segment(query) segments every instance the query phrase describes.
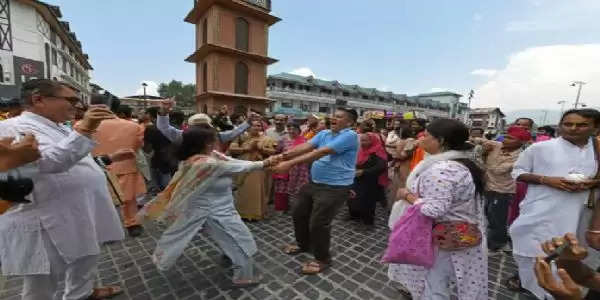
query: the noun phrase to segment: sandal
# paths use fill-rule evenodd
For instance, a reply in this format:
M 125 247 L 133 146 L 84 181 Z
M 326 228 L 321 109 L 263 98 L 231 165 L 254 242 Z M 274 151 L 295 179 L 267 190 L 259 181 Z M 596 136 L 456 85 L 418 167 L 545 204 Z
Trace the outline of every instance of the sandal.
M 520 292 L 520 293 L 528 291 L 522 287 L 520 279 L 518 275 L 514 275 L 506 280 L 505 282 L 505 286 L 510 290 L 514 292 Z
M 231 284 L 224 288 L 227 289 L 234 289 L 247 288 L 254 287 L 260 285 L 263 278 L 262 276 L 258 276 L 253 279 L 238 280 L 234 280 Z
M 93 292 L 92 295 L 86 300 L 94 300 L 107 299 L 112 298 L 123 293 L 123 290 L 118 286 L 105 286 L 107 287 L 95 288 L 94 287 Z
M 299 246 L 290 244 L 283 247 L 283 252 L 286 254 L 291 255 L 295 255 L 304 252 Z
M 329 266 L 329 264 L 317 261 L 311 261 L 302 265 L 302 274 L 307 275 L 315 275 L 320 273 L 327 269 Z

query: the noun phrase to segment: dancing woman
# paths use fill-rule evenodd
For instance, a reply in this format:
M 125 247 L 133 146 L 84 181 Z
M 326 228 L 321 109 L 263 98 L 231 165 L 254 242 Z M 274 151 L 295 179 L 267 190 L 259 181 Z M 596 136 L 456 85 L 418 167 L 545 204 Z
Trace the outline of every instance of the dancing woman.
M 261 161 L 245 161 L 233 159 L 214 151 L 217 144 L 216 130 L 209 128 L 193 128 L 183 133 L 183 140 L 178 155 L 181 162 L 178 171 L 164 192 L 144 208 L 143 215 L 146 219 L 159 219 L 171 225 L 163 234 L 153 255 L 153 260 L 160 270 L 166 270 L 173 266 L 191 240 L 204 226 L 208 226 L 212 237 L 227 256 L 232 260 L 234 268 L 233 287 L 243 287 L 257 285 L 261 278 L 256 274 L 252 256 L 258 251 L 252 235 L 241 219 L 235 207 L 232 192 L 232 175 L 263 169 L 272 165 L 272 159 Z

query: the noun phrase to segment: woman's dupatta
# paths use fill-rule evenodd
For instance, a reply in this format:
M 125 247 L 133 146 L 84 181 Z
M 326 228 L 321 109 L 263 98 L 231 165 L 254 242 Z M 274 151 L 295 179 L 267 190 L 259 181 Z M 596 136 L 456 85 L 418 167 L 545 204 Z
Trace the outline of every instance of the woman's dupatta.
M 155 198 L 144 206 L 138 214 L 138 221 L 142 222 L 157 221 L 165 222 L 169 226 L 180 216 L 187 210 L 190 196 L 195 193 L 201 193 L 214 183 L 216 179 L 222 175 L 223 168 L 219 168 L 219 161 L 226 160 L 225 156 L 216 156 L 196 155 L 180 163 L 179 168 L 163 192 L 159 193 Z

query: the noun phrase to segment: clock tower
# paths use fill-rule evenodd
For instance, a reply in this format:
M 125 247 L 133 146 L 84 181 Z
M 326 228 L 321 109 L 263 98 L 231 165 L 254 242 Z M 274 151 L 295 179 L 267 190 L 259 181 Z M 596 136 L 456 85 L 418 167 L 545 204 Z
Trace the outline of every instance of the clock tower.
M 282 19 L 280 19 L 270 14 L 271 8 L 271 0 L 195 0 L 193 9 L 186 16 L 185 21 L 196 25 L 196 51 L 185 60 L 196 64 L 196 98 L 198 111 L 211 114 L 217 111 L 225 104 L 231 111 L 251 108 L 263 112 L 271 101 L 266 96 L 266 86 L 267 66 L 278 61 L 268 56 L 268 41 L 269 27 Z

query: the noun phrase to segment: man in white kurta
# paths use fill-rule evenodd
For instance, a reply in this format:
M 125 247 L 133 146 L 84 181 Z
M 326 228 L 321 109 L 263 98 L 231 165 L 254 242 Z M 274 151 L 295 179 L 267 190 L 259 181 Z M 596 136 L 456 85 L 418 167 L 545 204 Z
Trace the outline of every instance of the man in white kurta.
M 100 254 L 100 246 L 103 242 L 123 239 L 124 235 L 118 216 L 110 198 L 105 177 L 90 155 L 96 143 L 89 137 L 102 118 L 110 118 L 104 109 L 93 108 L 85 116 L 82 129 L 72 130 L 61 124 L 74 113 L 73 104 L 79 100 L 75 91 L 63 84 L 42 81 L 35 84 L 25 85 L 24 97 L 28 110 L 18 117 L 0 123 L 0 137 L 12 137 L 27 133 L 33 134 L 39 143 L 41 158 L 27 167 L 33 170 L 34 191 L 28 198 L 32 204 L 19 205 L 0 216 L 0 259 L 3 274 L 24 276 L 23 300 L 42 300 L 55 299 L 60 281 L 65 280 L 64 300 L 85 299 L 97 295 L 94 285 L 97 261 Z M 103 294 L 113 291 L 104 289 Z
M 527 194 L 520 206 L 520 214 L 510 228 L 510 233 L 513 243 L 513 253 L 519 269 L 519 275 L 522 287 L 533 293 L 538 299 L 552 299 L 537 283 L 533 270 L 536 257 L 544 254 L 539 244 L 556 236 L 562 236 L 570 232 L 576 232 L 590 192 L 590 188 L 598 185 L 593 179 L 596 174 L 598 166 L 596 162 L 592 135 L 596 128 L 597 120 L 593 112 L 589 115 L 585 113 L 580 114 L 576 112 L 568 111 L 561 122 L 562 137 L 552 140 L 531 145 L 520 156 L 513 169 L 513 178 L 529 183 Z M 578 177 L 582 181 L 576 183 Z

